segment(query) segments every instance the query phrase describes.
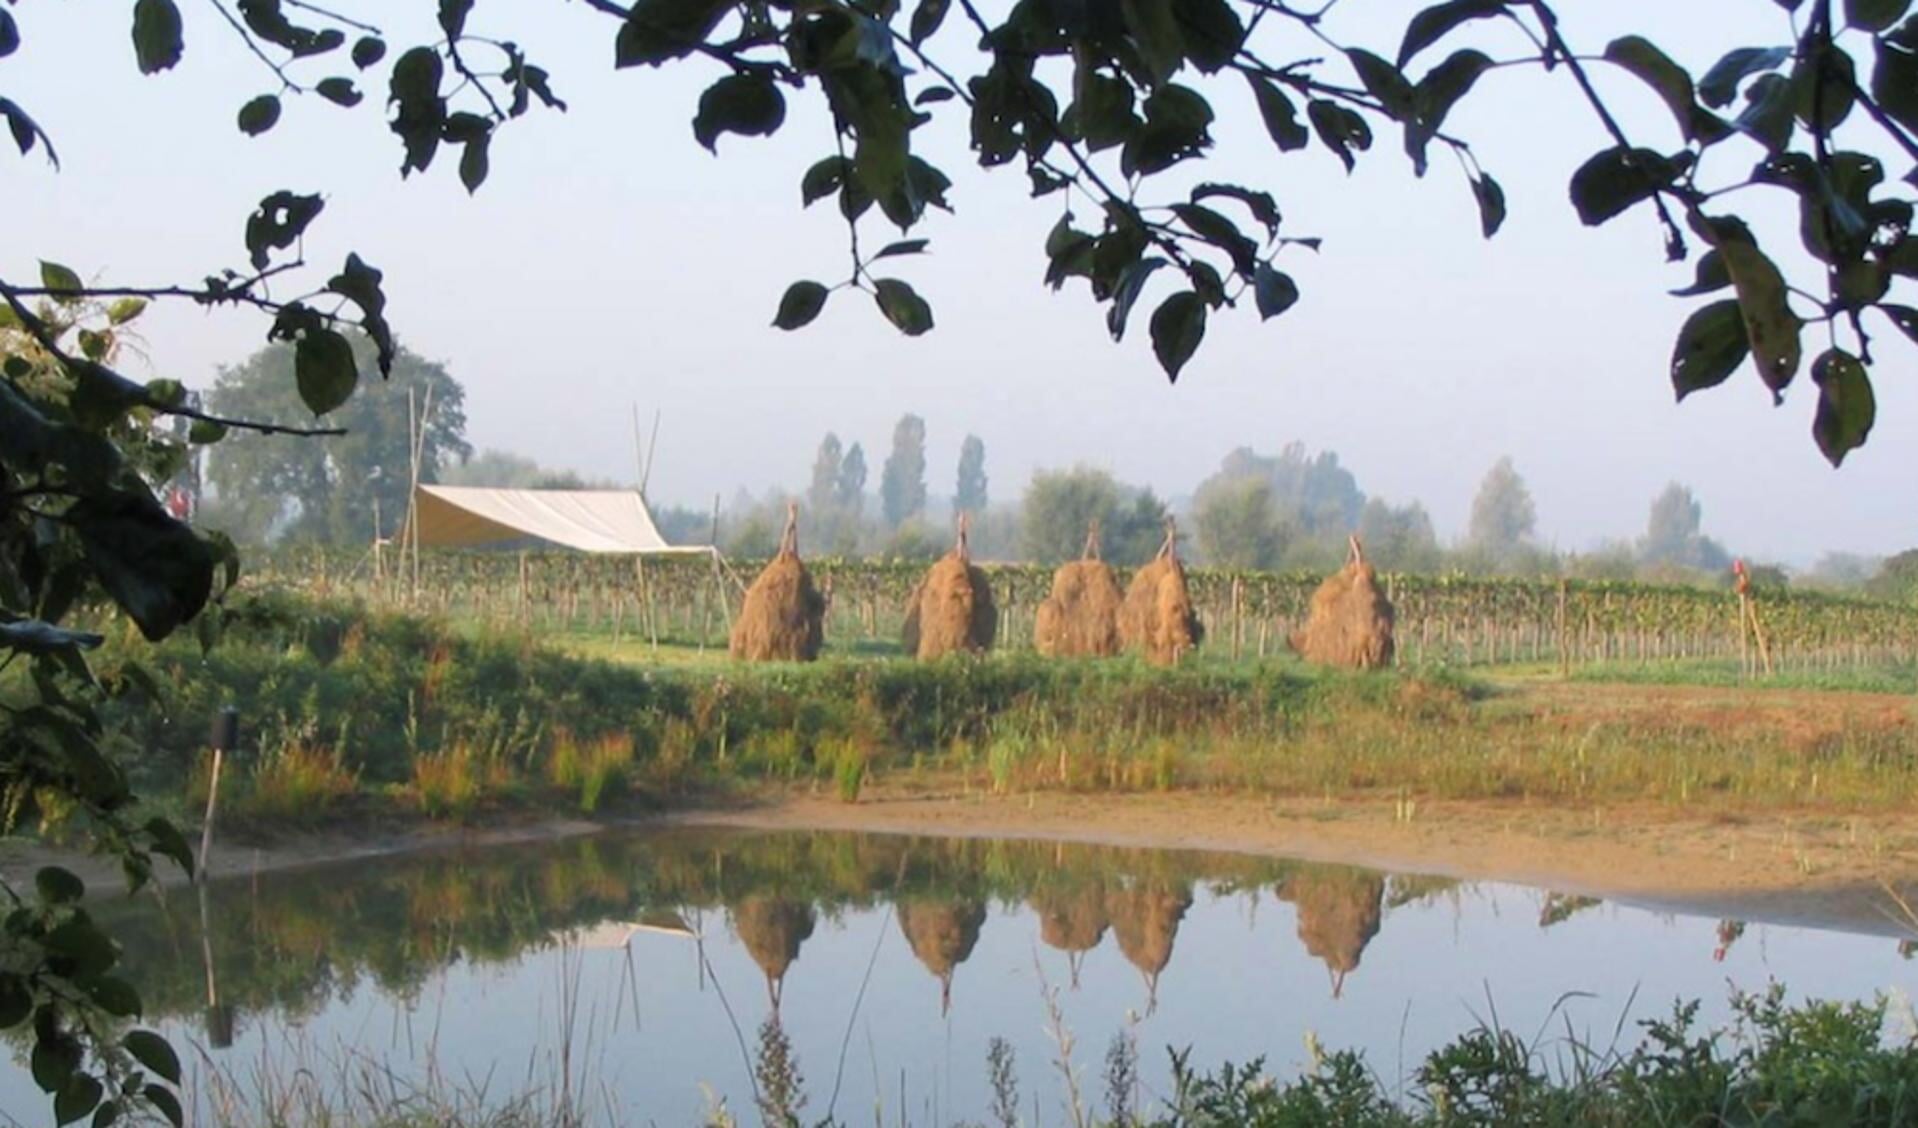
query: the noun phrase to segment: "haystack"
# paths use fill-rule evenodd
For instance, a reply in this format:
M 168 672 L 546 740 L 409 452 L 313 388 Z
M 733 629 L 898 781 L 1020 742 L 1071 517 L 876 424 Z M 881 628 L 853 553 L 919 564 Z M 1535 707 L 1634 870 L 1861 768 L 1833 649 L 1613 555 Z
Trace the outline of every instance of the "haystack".
M 1132 886 L 1111 891 L 1106 898 L 1107 914 L 1122 954 L 1144 975 L 1148 989 L 1148 1013 L 1156 1009 L 1156 992 L 1159 976 L 1169 964 L 1180 923 L 1192 900 L 1189 889 L 1146 886 Z
M 914 954 L 941 982 L 941 1010 L 944 1015 L 950 1008 L 952 976 L 957 966 L 971 956 L 986 917 L 985 906 L 979 901 L 968 898 L 956 900 L 911 900 L 899 902 L 897 910 L 902 929 Z
M 955 653 L 980 653 L 991 648 L 996 635 L 997 613 L 989 583 L 982 570 L 971 564 L 967 539 L 967 517 L 961 513 L 954 549 L 933 565 L 909 598 L 902 638 L 906 653 L 921 659 L 932 659 Z
M 1289 640 L 1294 650 L 1308 661 L 1351 669 L 1377 669 L 1391 666 L 1394 655 L 1394 609 L 1377 582 L 1376 571 L 1365 559 L 1357 536 L 1350 537 L 1350 556 L 1346 565 L 1320 585 L 1312 598 L 1306 626 Z
M 1029 899 L 1029 904 L 1039 919 L 1041 940 L 1050 947 L 1066 953 L 1073 987 L 1077 987 L 1081 962 L 1085 953 L 1097 947 L 1106 933 L 1109 923 L 1103 887 L 1095 882 L 1075 889 L 1035 892 Z
M 826 605 L 797 552 L 797 506 L 789 506 L 787 522 L 777 553 L 749 587 L 729 641 L 732 657 L 752 661 L 810 661 L 817 658 L 823 639 L 822 623 Z
M 1035 645 L 1040 654 L 1052 657 L 1104 657 L 1118 654 L 1121 649 L 1118 621 L 1123 597 L 1112 569 L 1099 558 L 1099 530 L 1096 522 L 1092 523 L 1081 559 L 1066 564 L 1056 570 L 1050 594 L 1038 606 L 1034 637 Z
M 1305 871 L 1286 884 L 1280 896 L 1296 905 L 1298 935 L 1310 954 L 1323 961 L 1332 977 L 1333 997 L 1340 997 L 1345 976 L 1358 967 L 1363 950 L 1380 929 L 1385 882 L 1379 875 L 1364 871 L 1316 867 Z
M 1176 553 L 1176 527 L 1168 520 L 1166 537 L 1155 559 L 1140 569 L 1128 587 L 1118 618 L 1119 632 L 1125 647 L 1140 651 L 1148 661 L 1162 665 L 1174 665 L 1203 640 L 1203 628 L 1194 612 L 1182 565 Z
M 797 957 L 801 944 L 812 936 L 817 917 L 811 905 L 775 896 L 754 895 L 746 898 L 731 910 L 732 927 L 751 957 L 766 976 L 772 1007 L 777 1012 L 782 992 L 784 976 Z

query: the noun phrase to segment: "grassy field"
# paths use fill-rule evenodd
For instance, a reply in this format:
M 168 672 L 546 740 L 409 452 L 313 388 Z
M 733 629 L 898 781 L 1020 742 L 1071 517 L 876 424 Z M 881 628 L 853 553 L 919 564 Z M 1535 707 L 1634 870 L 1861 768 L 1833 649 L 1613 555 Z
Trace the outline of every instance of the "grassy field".
M 153 649 L 124 636 L 109 643 L 101 669 L 136 661 L 150 670 L 160 701 L 129 698 L 111 710 L 111 739 L 142 793 L 190 812 L 206 793 L 205 719 L 225 703 L 241 708 L 248 740 L 221 789 L 229 812 L 259 829 L 374 816 L 467 820 L 512 808 L 596 813 L 634 804 L 669 805 L 769 783 L 823 788 L 853 801 L 871 781 L 945 783 L 986 792 L 1218 789 L 1282 797 L 1507 800 L 1574 805 L 1651 804 L 1692 813 L 1773 808 L 1838 813 L 1895 810 L 1918 799 L 1918 748 L 1908 698 L 1790 686 L 1772 690 L 1627 684 L 1640 672 L 1599 667 L 1568 683 L 1535 666 L 1467 675 L 1437 665 L 1363 676 L 1314 669 L 1289 658 L 1233 661 L 1215 652 L 1168 671 L 1130 660 L 1050 661 L 1025 652 L 915 664 L 872 644 L 809 665 L 740 666 L 718 651 L 585 634 L 538 636 L 270 594 L 239 601 L 223 642 L 207 654 L 184 640 Z

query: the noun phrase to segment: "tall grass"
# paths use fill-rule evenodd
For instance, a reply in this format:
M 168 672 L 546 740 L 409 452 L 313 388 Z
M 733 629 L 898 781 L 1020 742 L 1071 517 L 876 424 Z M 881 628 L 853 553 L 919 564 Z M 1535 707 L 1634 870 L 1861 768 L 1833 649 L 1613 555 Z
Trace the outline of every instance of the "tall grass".
M 159 649 L 155 671 L 174 722 L 142 707 L 116 711 L 112 738 L 146 792 L 191 793 L 203 718 L 227 701 L 239 704 L 251 732 L 308 734 L 260 758 L 261 811 L 299 816 L 345 800 L 341 780 L 357 780 L 360 802 L 458 819 L 509 806 L 561 807 L 591 813 L 759 780 L 822 784 L 853 800 L 876 784 L 957 778 L 984 791 L 1227 789 L 1282 796 L 1661 804 L 1683 811 L 1774 806 L 1842 811 L 1894 810 L 1918 799 L 1918 727 L 1800 705 L 1791 725 L 1749 725 L 1703 710 L 1549 711 L 1438 669 L 1364 676 L 1313 671 L 1294 663 L 1205 662 L 1163 671 L 1127 660 L 1059 663 L 1024 654 L 934 663 L 831 660 L 805 666 L 647 669 L 568 657 L 515 633 L 464 635 L 440 623 L 267 600 L 240 606 L 226 642 L 209 656 L 172 643 Z

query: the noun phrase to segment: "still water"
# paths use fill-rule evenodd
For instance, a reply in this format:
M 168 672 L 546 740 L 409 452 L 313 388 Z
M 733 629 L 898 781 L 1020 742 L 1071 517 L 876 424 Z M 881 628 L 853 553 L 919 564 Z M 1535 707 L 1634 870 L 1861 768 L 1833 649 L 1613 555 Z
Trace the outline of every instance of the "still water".
M 1794 997 L 1904 999 L 1918 974 L 1890 921 L 1872 934 L 1745 922 L 1619 906 L 1532 889 L 1245 856 L 996 840 L 942 840 L 880 835 L 673 830 L 363 862 L 215 883 L 204 896 L 108 901 L 97 910 L 130 943 L 128 968 L 157 1024 L 183 1048 L 202 1119 L 220 1102 L 246 1102 L 298 1085 L 342 1095 L 371 1084 L 402 1092 L 421 1085 L 493 1102 L 535 1090 L 549 1103 L 562 1091 L 608 1123 L 694 1124 L 721 1102 L 750 1124 L 766 1038 L 783 1035 L 804 1085 L 805 1117 L 924 1124 L 983 1119 L 990 1097 L 985 1060 L 994 1037 L 1012 1046 L 1027 1122 L 1065 1122 L 1061 1041 L 1088 1105 L 1099 1105 L 1105 1056 L 1116 1036 L 1134 1041 L 1147 1100 L 1168 1087 L 1167 1047 L 1189 1047 L 1195 1064 L 1264 1058 L 1275 1075 L 1305 1068 L 1309 1043 L 1361 1049 L 1384 1078 L 1403 1077 L 1426 1052 L 1483 1019 L 1524 1032 L 1610 1045 L 1619 1024 L 1666 1015 L 1674 998 L 1702 999 L 1707 1017 L 1724 1017 L 1729 991 L 1785 983 Z M 0 1069 L 0 1108 L 23 1123 L 44 1123 L 48 1109 L 18 1060 Z

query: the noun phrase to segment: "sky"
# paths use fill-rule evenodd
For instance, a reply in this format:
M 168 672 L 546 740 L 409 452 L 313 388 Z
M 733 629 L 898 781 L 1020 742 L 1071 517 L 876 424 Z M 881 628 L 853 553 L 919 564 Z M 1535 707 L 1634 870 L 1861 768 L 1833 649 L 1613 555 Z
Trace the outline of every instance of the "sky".
M 956 215 L 930 213 L 930 255 L 892 261 L 934 308 L 938 329 L 915 340 L 897 334 L 862 294 L 838 291 L 812 327 L 786 334 L 768 324 L 789 281 L 845 277 L 844 227 L 830 205 L 800 209 L 799 175 L 833 143 L 816 95 L 800 96 L 774 139 L 721 138 L 717 159 L 694 142 L 689 119 L 715 65 L 614 71 L 611 21 L 577 3 L 483 0 L 468 28 L 521 42 L 572 108 L 514 122 L 494 141 L 491 179 L 469 198 L 448 159 L 403 181 L 397 140 L 383 127 L 383 77 L 354 110 L 297 97 L 272 133 L 247 139 L 232 124 L 238 105 L 278 84 L 205 5 L 184 5 L 188 51 L 179 68 L 154 78 L 137 74 L 120 3 L 27 0 L 14 8 L 25 44 L 0 65 L 0 91 L 32 111 L 60 148 L 63 170 L 6 156 L 0 166 L 0 277 L 32 277 L 36 258 L 56 259 L 105 284 L 151 284 L 244 265 L 243 219 L 276 188 L 323 192 L 329 205 L 305 245 L 315 286 L 352 250 L 386 272 L 390 318 L 407 347 L 445 364 L 466 389 L 470 441 L 599 478 L 633 478 L 633 411 L 663 419 L 650 492 L 656 500 L 702 507 L 741 488 L 802 487 L 823 433 L 865 443 L 875 476 L 895 420 L 908 410 L 926 418 L 931 492 L 948 495 L 962 437 L 982 436 L 994 497 L 1016 497 L 1035 469 L 1088 463 L 1172 497 L 1187 494 L 1238 445 L 1270 453 L 1293 441 L 1336 451 L 1370 495 L 1426 504 L 1443 536 L 1461 532 L 1478 482 L 1500 455 L 1511 455 L 1536 497 L 1542 541 L 1571 550 L 1640 533 L 1653 496 L 1671 480 L 1694 488 L 1708 532 L 1741 553 L 1804 565 L 1829 549 L 1888 554 L 1918 542 L 1910 485 L 1918 418 L 1913 346 L 1881 324 L 1877 425 L 1868 446 L 1833 471 L 1809 438 L 1816 391 L 1803 375 L 1778 408 L 1748 367 L 1726 385 L 1675 405 L 1667 373 L 1673 338 L 1697 300 L 1670 297 L 1692 268 L 1664 264 L 1660 231 L 1647 207 L 1596 230 L 1581 227 L 1566 197 L 1569 174 L 1608 141 L 1567 77 L 1519 67 L 1492 71 L 1447 122 L 1505 187 L 1512 215 L 1496 240 L 1481 239 L 1472 194 L 1446 155 L 1419 181 L 1388 134 L 1350 175 L 1322 148 L 1281 157 L 1265 137 L 1248 91 L 1235 79 L 1201 83 L 1217 108 L 1216 149 L 1198 174 L 1272 190 L 1291 236 L 1323 238 L 1320 254 L 1290 247 L 1280 259 L 1305 292 L 1295 309 L 1265 324 L 1247 307 L 1212 317 L 1203 349 L 1172 387 L 1156 366 L 1141 317 L 1117 345 L 1081 282 L 1056 295 L 1042 285 L 1044 237 L 1061 212 L 1061 196 L 1030 200 L 1018 166 L 983 174 L 968 158 L 962 108 L 951 102 L 914 144 L 953 178 Z M 1565 5 L 1565 34 L 1587 54 L 1621 33 L 1645 30 L 1697 75 L 1729 47 L 1786 42 L 1791 32 L 1777 5 L 1763 0 L 1611 0 Z M 182 305 L 154 309 L 141 323 L 151 361 L 131 371 L 201 387 L 263 343 L 261 318 Z M 1392 54 L 1414 3 L 1343 4 L 1326 26 L 1340 41 Z M 1675 149 L 1678 139 L 1662 103 L 1615 72 L 1598 78 L 1633 139 Z M 344 10 L 378 14 L 397 45 L 432 40 L 431 4 L 340 3 Z M 1322 54 L 1325 47 L 1286 39 L 1267 52 L 1278 59 Z M 1795 220 L 1752 195 L 1755 217 L 1795 232 Z M 874 216 L 862 235 L 871 247 L 894 237 Z M 1497 58 L 1516 54 L 1515 42 L 1479 39 Z M 963 67 L 968 52 L 953 35 L 945 52 Z M 1732 166 L 1758 154 L 1738 140 Z M 1172 284 L 1148 290 L 1143 314 Z

